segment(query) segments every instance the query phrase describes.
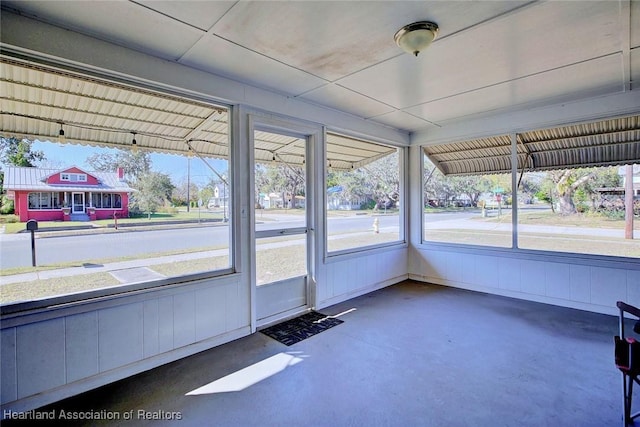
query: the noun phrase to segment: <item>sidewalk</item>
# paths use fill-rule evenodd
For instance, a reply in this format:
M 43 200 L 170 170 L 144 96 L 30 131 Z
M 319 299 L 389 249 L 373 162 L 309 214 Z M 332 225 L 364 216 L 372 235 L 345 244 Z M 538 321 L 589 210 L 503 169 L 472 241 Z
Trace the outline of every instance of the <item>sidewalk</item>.
M 527 224 L 518 224 L 518 230 L 522 233 L 552 234 L 560 236 L 591 236 L 615 238 L 624 238 L 624 229 L 616 229 L 594 228 L 570 226 L 537 225 Z M 501 231 L 510 231 L 512 227 L 512 223 L 484 222 L 478 222 L 469 219 L 465 220 L 454 219 L 424 223 L 425 229 L 430 229 L 434 230 L 443 229 L 460 229 L 480 231 L 484 230 Z M 634 239 L 640 239 L 640 230 L 634 230 Z
M 98 264 L 86 263 L 81 266 L 39 271 L 8 276 L 0 276 L 0 287 L 5 284 L 26 282 L 71 276 L 85 275 L 102 272 L 113 273 L 118 271 L 139 268 L 146 268 L 150 266 L 175 262 L 188 261 L 198 259 L 209 258 L 228 255 L 228 249 L 219 249 L 210 251 L 196 252 L 150 258 L 145 258 L 133 260 L 111 262 L 106 264 Z M 256 251 L 289 246 L 306 241 L 302 235 L 299 239 L 292 239 L 280 242 L 262 243 L 257 245 Z M 370 234 L 370 232 L 362 232 L 343 235 L 329 236 L 330 240 L 350 238 Z M 147 268 L 149 276 L 146 280 L 158 279 L 158 273 Z M 125 284 L 131 280 L 123 281 L 115 275 L 113 276 Z M 139 277 L 139 280 L 145 280 L 146 277 Z

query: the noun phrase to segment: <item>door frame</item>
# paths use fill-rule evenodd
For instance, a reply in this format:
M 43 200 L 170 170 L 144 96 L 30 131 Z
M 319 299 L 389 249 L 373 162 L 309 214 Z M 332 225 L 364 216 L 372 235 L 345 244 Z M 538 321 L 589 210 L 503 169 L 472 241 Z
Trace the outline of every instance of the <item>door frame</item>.
M 71 202 L 72 208 L 71 212 L 74 213 L 84 213 L 86 212 L 85 205 L 85 193 L 83 192 L 72 192 Z M 82 197 L 82 204 L 81 202 L 82 209 L 80 210 L 76 210 L 75 196 L 77 195 L 81 195 Z
M 257 289 L 256 260 L 254 250 L 249 251 L 249 261 L 251 296 L 251 323 L 253 332 L 259 327 L 263 327 L 308 311 L 314 308 L 317 299 L 316 292 L 316 273 L 320 260 L 318 246 L 320 239 L 315 227 L 318 223 L 318 208 L 321 204 L 321 200 L 316 196 L 324 178 L 324 174 L 318 174 L 321 169 L 317 164 L 318 152 L 324 138 L 324 128 L 320 125 L 255 111 L 247 113 L 247 128 L 249 163 L 250 167 L 249 188 L 250 201 L 249 206 L 249 237 L 251 244 L 251 248 L 255 248 L 256 240 L 255 222 L 256 212 L 254 200 L 255 188 L 255 151 L 254 134 L 255 130 L 270 132 L 298 137 L 306 140 L 306 234 L 307 256 L 306 302 L 303 306 L 266 317 L 261 319 L 257 319 Z

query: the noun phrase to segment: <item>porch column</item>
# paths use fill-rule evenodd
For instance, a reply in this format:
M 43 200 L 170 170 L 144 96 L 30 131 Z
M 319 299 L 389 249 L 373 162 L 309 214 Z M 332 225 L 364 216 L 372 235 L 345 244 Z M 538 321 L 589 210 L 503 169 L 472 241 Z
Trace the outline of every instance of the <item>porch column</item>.
M 88 206 L 86 210 L 87 215 L 88 214 L 91 221 L 95 221 L 97 219 L 96 212 L 95 208 L 93 207 L 92 192 L 87 192 L 85 195 L 89 197 L 89 201 Z
M 68 192 L 64 191 L 66 192 L 63 192 L 63 206 L 62 210 L 63 214 L 63 221 L 70 221 L 70 218 L 71 208 L 69 204 L 68 197 Z

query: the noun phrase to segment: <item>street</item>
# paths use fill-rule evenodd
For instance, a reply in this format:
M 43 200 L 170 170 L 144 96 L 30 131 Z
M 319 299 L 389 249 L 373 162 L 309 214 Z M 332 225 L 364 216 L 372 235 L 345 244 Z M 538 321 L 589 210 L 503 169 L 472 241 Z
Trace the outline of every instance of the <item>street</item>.
M 76 235 L 48 233 L 47 237 L 36 234 L 36 259 L 39 266 L 72 262 L 81 262 L 85 263 L 100 262 L 106 259 L 120 259 L 137 256 L 142 254 L 187 251 L 207 247 L 220 247 L 229 244 L 229 224 L 214 224 L 208 223 L 197 227 L 176 225 L 177 228 L 140 230 L 133 231 L 122 228 L 116 232 L 96 234 L 82 234 Z M 0 269 L 21 267 L 30 267 L 32 262 L 30 232 L 11 235 L 0 235 Z M 334 217 L 328 220 L 330 235 L 350 232 L 371 230 L 373 219 L 369 216 Z M 273 221 L 261 222 L 258 212 L 256 230 L 269 230 L 304 226 L 304 217 L 299 215 L 287 215 L 269 216 Z M 381 228 L 398 226 L 398 215 L 378 216 Z

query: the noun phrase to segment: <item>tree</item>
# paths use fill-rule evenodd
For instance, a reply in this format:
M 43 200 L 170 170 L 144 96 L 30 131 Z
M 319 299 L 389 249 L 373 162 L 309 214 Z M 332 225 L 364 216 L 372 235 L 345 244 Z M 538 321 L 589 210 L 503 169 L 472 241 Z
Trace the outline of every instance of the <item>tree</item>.
M 286 164 L 281 164 L 277 166 L 277 173 L 281 178 L 283 183 L 282 188 L 284 191 L 284 196 L 285 205 L 288 201 L 291 208 L 296 208 L 296 196 L 303 196 L 306 194 L 305 190 L 305 171 L 301 168 L 297 166 L 293 166 Z
M 174 188 L 172 194 L 171 199 L 174 205 L 186 205 L 188 201 L 187 200 L 187 193 L 189 196 L 189 202 L 193 202 L 198 200 L 199 192 L 200 191 L 196 183 L 192 182 L 188 185 L 186 180 L 183 180 L 179 185 Z M 206 199 L 203 198 L 203 200 L 208 200 L 208 198 Z
M 444 176 L 429 160 L 425 158 L 424 167 L 424 193 L 425 201 L 434 200 L 439 207 L 442 204 L 448 206 L 451 200 L 462 195 L 466 195 L 469 201 L 472 206 L 477 206 L 480 197 L 483 193 L 490 192 L 498 183 L 503 181 L 503 177 L 497 176 L 471 175 L 469 176 Z
M 480 197 L 483 193 L 490 192 L 492 188 L 492 183 L 501 181 L 499 178 L 491 179 L 491 177 L 476 175 L 468 175 L 466 176 L 457 176 L 445 177 L 451 182 L 451 186 L 455 192 L 454 196 L 463 195 L 467 196 L 472 206 L 477 206 Z
M 171 195 L 174 188 L 169 175 L 158 172 L 148 172 L 138 178 L 132 186 L 138 191 L 133 193 L 129 205 L 132 210 L 137 210 L 141 212 L 147 213 L 148 219 L 150 219 L 152 213 L 157 212 L 158 208 L 164 205 L 166 201 L 170 200 Z
M 35 167 L 40 162 L 45 160 L 45 154 L 41 151 L 36 151 L 32 150 L 33 141 L 25 139 L 19 139 L 14 137 L 8 138 L 1 137 L 0 140 L 0 188 L 3 188 L 4 174 L 1 165 L 9 165 L 21 167 Z M 4 194 L 4 190 L 2 190 L 3 195 L 0 198 L 0 210 L 4 213 L 13 213 L 13 201 L 6 198 Z
M 125 176 L 130 182 L 150 172 L 152 162 L 150 157 L 150 153 L 143 151 L 134 152 L 130 150 L 115 150 L 115 153 L 103 152 L 94 154 L 87 158 L 86 163 L 90 165 L 95 171 L 108 172 L 116 172 L 119 167 L 123 169 Z
M 589 180 L 595 175 L 595 171 L 588 171 L 584 169 L 569 169 L 558 171 L 550 171 L 547 175 L 555 185 L 555 193 L 557 197 L 559 212 L 562 215 L 570 215 L 576 213 L 577 211 L 573 198 L 575 191 Z
M 540 172 L 531 172 L 533 173 L 528 173 L 522 176 L 519 184 L 518 191 L 519 192 L 518 199 L 521 202 L 528 203 L 532 203 L 534 197 L 542 191 L 542 184 L 545 174 Z
M 260 201 L 259 193 L 280 193 L 284 204 L 294 208 L 296 207 L 296 200 L 295 196 L 305 196 L 305 172 L 303 168 L 282 163 L 275 165 L 256 165 L 255 172 L 255 192 L 254 196 L 256 205 Z
M 254 203 L 257 208 L 260 204 L 260 193 L 268 194 L 270 190 L 270 184 L 269 180 L 267 176 L 267 167 L 262 164 L 256 164 L 254 173 L 255 175 L 254 200 Z
M 594 212 L 598 210 L 603 206 L 609 204 L 600 189 L 605 188 L 614 188 L 622 186 L 622 177 L 618 173 L 618 167 L 613 166 L 597 168 L 593 170 L 592 178 L 586 181 L 581 187 L 576 190 L 574 200 L 577 203 L 581 203 L 584 207 L 589 209 Z
M 195 197 L 197 200 L 197 198 L 202 199 L 206 207 L 208 202 L 214 195 L 214 193 L 212 189 L 206 186 L 201 189 L 198 192 L 192 199 Z M 193 194 L 195 193 L 190 193 Z
M 32 149 L 33 141 L 13 137 L 9 138 L 0 138 L 0 163 L 6 165 L 10 165 L 22 167 L 35 167 L 38 162 L 45 160 L 45 154 L 41 151 L 33 151 Z
M 391 207 L 395 206 L 399 200 L 400 196 L 400 183 L 398 153 L 396 152 L 377 160 L 363 167 L 366 188 L 371 197 L 377 201 L 376 208 L 380 205 Z
M 339 186 L 342 188 L 340 195 L 342 199 L 348 200 L 372 198 L 371 194 L 367 192 L 366 172 L 362 167 L 351 172 L 341 171 L 335 171 L 329 172 L 327 180 L 327 187 L 329 188 Z

